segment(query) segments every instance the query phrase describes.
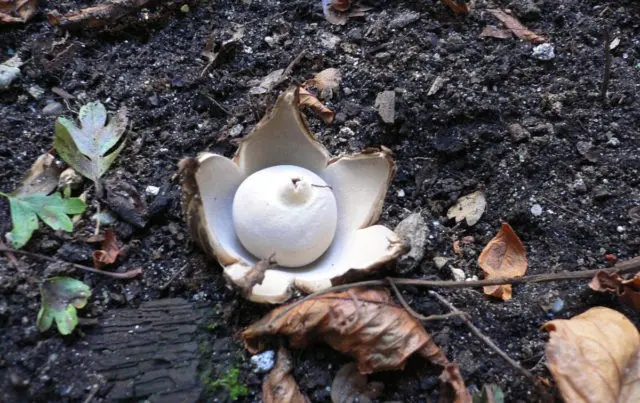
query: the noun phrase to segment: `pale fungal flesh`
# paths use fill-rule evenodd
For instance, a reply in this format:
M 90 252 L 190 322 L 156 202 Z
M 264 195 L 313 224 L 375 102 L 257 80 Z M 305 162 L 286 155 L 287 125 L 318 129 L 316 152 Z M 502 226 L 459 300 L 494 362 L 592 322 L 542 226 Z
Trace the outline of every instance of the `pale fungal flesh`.
M 381 225 L 373 225 L 379 219 L 387 189 L 395 171 L 395 165 L 386 149 L 368 149 L 359 154 L 332 158 L 324 147 L 310 133 L 297 108 L 296 91 L 288 90 L 279 97 L 274 108 L 242 142 L 233 160 L 210 152 L 182 161 L 184 205 L 188 223 L 192 233 L 203 249 L 215 257 L 223 268 L 226 277 L 232 284 L 241 285 L 259 267 L 258 262 L 273 256 L 276 264 L 268 268 L 260 282 L 243 291 L 244 295 L 252 301 L 270 303 L 283 302 L 291 296 L 294 288 L 309 293 L 325 289 L 338 282 L 350 279 L 359 272 L 363 274 L 398 257 L 404 250 L 403 243 L 393 231 Z M 291 218 L 284 215 L 286 210 L 295 210 L 295 202 L 316 203 L 313 208 L 297 210 Z M 257 175 L 260 183 L 251 185 L 253 175 Z M 260 179 L 261 171 L 273 174 Z M 273 221 L 269 215 L 279 215 Z
M 233 202 L 232 217 L 236 233 L 242 245 L 252 254 L 261 259 L 273 258 L 279 266 L 290 267 L 300 267 L 311 263 L 321 256 L 332 243 L 336 229 L 337 219 L 337 211 L 336 200 L 330 187 L 317 175 L 310 171 L 300 167 L 289 165 L 279 165 L 260 170 L 244 180 L 235 193 Z

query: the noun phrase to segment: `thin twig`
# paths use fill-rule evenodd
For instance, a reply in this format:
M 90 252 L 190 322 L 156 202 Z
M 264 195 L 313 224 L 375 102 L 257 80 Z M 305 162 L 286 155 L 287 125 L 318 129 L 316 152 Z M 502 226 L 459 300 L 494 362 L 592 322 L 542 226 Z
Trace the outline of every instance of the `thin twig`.
M 466 313 L 460 311 L 458 312 L 452 312 L 445 314 L 440 314 L 425 316 L 412 309 L 410 305 L 408 304 L 393 280 L 391 278 L 387 278 L 387 280 L 396 297 L 405 310 L 411 315 L 415 318 L 421 321 L 426 321 L 441 320 L 450 318 L 456 316 L 466 315 Z
M 601 90 L 601 101 L 604 107 L 607 103 L 607 93 L 609 85 L 610 78 L 611 62 L 610 37 L 609 30 L 605 28 L 604 35 L 604 65 L 603 78 Z
M 518 362 L 514 360 L 504 351 L 498 346 L 486 335 L 472 323 L 470 319 L 466 316 L 460 316 L 462 320 L 472 333 L 480 339 L 484 343 L 500 356 L 508 363 L 537 386 L 539 384 L 538 380 L 533 374 L 523 367 Z M 454 305 L 443 296 L 432 290 L 428 293 L 438 299 L 442 304 L 446 305 L 449 310 L 453 312 L 461 312 Z
M 292 303 L 277 316 L 276 319 L 282 317 L 300 304 L 308 300 L 328 293 L 339 292 L 352 288 L 359 287 L 363 287 L 390 286 L 389 279 L 397 285 L 409 285 L 421 287 L 440 288 L 466 288 L 508 284 L 517 285 L 517 284 L 559 281 L 583 279 L 590 279 L 599 272 L 624 274 L 640 271 L 640 257 L 636 257 L 632 259 L 617 263 L 614 267 L 606 269 L 595 269 L 569 272 L 533 275 L 513 278 L 503 278 L 469 281 L 456 281 L 391 278 L 380 280 L 371 280 L 338 285 L 306 296 L 297 301 Z
M 17 270 L 21 270 L 21 266 L 20 263 L 12 252 L 5 252 L 5 253 L 8 259 L 11 263 Z M 0 248 L 9 248 L 4 243 L 0 237 Z
M 188 266 L 188 263 L 186 263 L 172 275 L 167 282 L 160 287 L 160 290 L 164 291 L 177 277 L 179 275 L 183 272 L 185 271 Z
M 301 61 L 304 56 L 306 52 L 305 50 L 302 50 L 289 64 L 282 73 L 277 83 L 278 84 L 282 82 L 288 77 L 290 76 L 295 66 Z
M 15 249 L 10 248 L 0 247 L 0 252 L 10 252 L 16 254 L 20 254 L 31 257 L 51 262 L 65 264 L 77 269 L 110 277 L 120 279 L 130 279 L 138 276 L 144 272 L 140 268 L 127 271 L 123 273 L 111 272 L 101 270 L 78 264 L 70 262 L 60 259 L 48 256 L 42 254 Z

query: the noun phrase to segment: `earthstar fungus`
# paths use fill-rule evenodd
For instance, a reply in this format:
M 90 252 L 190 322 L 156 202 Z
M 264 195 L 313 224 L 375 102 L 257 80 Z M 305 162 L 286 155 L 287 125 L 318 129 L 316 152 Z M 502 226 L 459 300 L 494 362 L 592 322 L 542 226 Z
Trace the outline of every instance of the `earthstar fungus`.
M 182 183 L 186 218 L 192 235 L 205 251 L 216 258 L 229 282 L 240 287 L 247 298 L 255 302 L 280 303 L 291 297 L 294 288 L 310 293 L 326 289 L 358 273 L 366 273 L 398 257 L 405 249 L 398 235 L 382 225 L 372 225 L 379 219 L 386 192 L 397 168 L 386 149 L 366 149 L 360 154 L 331 157 L 323 145 L 315 140 L 297 107 L 298 90 L 289 89 L 279 97 L 272 111 L 262 119 L 240 145 L 233 159 L 209 152 L 181 161 Z

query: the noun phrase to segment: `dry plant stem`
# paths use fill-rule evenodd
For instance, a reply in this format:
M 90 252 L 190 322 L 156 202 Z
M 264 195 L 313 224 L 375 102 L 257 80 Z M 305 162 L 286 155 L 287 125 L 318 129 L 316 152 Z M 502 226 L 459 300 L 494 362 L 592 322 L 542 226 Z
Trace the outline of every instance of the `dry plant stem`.
M 640 257 L 636 257 L 619 263 L 617 263 L 614 267 L 606 269 L 597 269 L 558 273 L 533 275 L 514 278 L 499 278 L 486 280 L 466 281 L 429 280 L 397 278 L 389 278 L 382 280 L 370 280 L 339 285 L 306 296 L 297 301 L 290 304 L 288 309 L 283 311 L 278 318 L 284 315 L 301 303 L 307 300 L 329 293 L 344 291 L 350 288 L 359 287 L 364 287 L 389 286 L 391 281 L 397 285 L 411 285 L 420 287 L 443 288 L 461 288 L 480 287 L 494 285 L 510 284 L 514 285 L 528 283 L 534 283 L 558 281 L 582 279 L 590 279 L 598 272 L 625 274 L 640 271 Z
M 99 274 L 118 279 L 129 279 L 134 278 L 142 274 L 142 269 L 134 269 L 123 273 L 109 272 L 74 263 L 51 257 L 42 254 L 24 251 L 10 248 L 0 247 L 0 252 L 8 252 L 16 254 L 20 254 L 31 257 L 52 262 L 69 265 L 73 268 L 93 273 Z
M 14 267 L 18 270 L 20 270 L 20 264 L 19 262 L 13 253 L 9 251 L 5 252 L 8 259 Z M 7 248 L 6 243 L 5 245 L 1 238 L 0 241 L 0 248 L 5 249 Z
M 406 311 L 415 318 L 421 321 L 441 320 L 456 316 L 463 316 L 468 315 L 461 311 L 446 313 L 448 314 L 441 314 L 425 316 L 417 312 L 411 308 L 404 298 L 400 291 L 397 287 L 395 283 L 391 278 L 386 278 L 390 286 L 394 292 L 395 296 Z
M 611 61 L 610 37 L 609 30 L 605 28 L 604 35 L 604 65 L 603 78 L 601 90 L 601 101 L 604 107 L 607 103 L 607 93 L 610 79 Z
M 494 351 L 520 373 L 530 380 L 534 385 L 539 386 L 538 379 L 533 374 L 523 367 L 518 362 L 514 360 L 478 328 L 476 327 L 466 315 L 462 315 L 461 319 L 473 334 Z M 452 312 L 461 312 L 449 301 L 444 297 L 434 291 L 430 290 L 429 295 L 434 296 Z
M 179 275 L 187 269 L 189 263 L 185 263 L 184 265 L 173 274 L 172 275 L 168 281 L 160 287 L 160 290 L 165 290 Z

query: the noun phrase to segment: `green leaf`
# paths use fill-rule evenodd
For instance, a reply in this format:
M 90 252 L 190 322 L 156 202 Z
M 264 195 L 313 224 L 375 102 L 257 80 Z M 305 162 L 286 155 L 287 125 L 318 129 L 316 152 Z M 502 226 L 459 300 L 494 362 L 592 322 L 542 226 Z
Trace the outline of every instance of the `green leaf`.
M 483 391 L 477 391 L 473 393 L 472 398 L 472 403 L 504 403 L 504 393 L 498 385 L 494 384 L 484 384 L 482 390 Z
M 125 141 L 122 138 L 128 121 L 126 109 L 121 109 L 107 124 L 107 112 L 103 104 L 99 102 L 91 102 L 81 107 L 78 117 L 80 122 L 79 128 L 73 120 L 63 117 L 58 118 L 55 127 L 54 146 L 60 157 L 74 168 L 79 173 L 95 182 L 107 171 L 125 145 Z M 119 146 L 114 150 L 112 149 L 120 142 Z
M 69 232 L 73 231 L 73 223 L 67 214 L 80 214 L 85 210 L 86 204 L 79 198 L 73 198 L 63 199 L 59 193 L 55 193 L 51 195 L 41 194 L 3 195 L 9 199 L 13 228 L 10 234 L 10 240 L 13 247 L 18 249 L 25 245 L 29 240 L 34 232 L 39 229 L 38 217 L 54 230 L 63 230 Z
M 63 335 L 69 335 L 78 323 L 76 308 L 80 309 L 86 306 L 87 300 L 91 295 L 91 290 L 87 285 L 80 281 L 66 277 L 55 277 L 46 279 L 40 287 L 41 297 L 41 306 L 37 318 L 36 326 L 41 331 L 45 331 L 49 329 L 55 320 L 59 332 Z

